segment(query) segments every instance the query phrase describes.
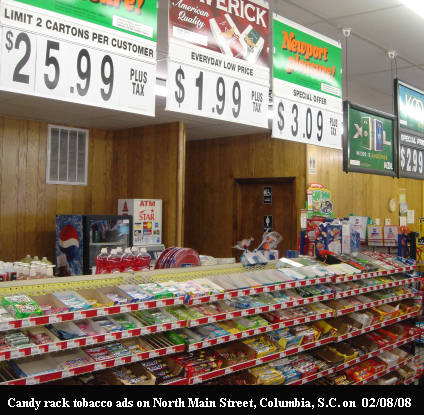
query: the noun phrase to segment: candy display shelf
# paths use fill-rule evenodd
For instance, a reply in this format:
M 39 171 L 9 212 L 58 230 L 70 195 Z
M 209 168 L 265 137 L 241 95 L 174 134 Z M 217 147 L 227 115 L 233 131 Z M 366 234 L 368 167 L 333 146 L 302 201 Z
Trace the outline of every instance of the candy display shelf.
M 410 313 L 388 320 L 383 321 L 378 323 L 361 329 L 355 330 L 340 336 L 336 337 L 336 342 L 340 342 L 360 335 L 365 334 L 378 329 L 409 319 L 416 317 L 419 313 L 418 311 Z
M 184 384 L 192 385 L 201 383 L 247 369 L 289 356 L 313 349 L 333 342 L 335 337 L 329 337 L 324 339 L 323 339 L 300 346 L 288 349 L 284 351 L 275 353 L 262 357 L 243 362 L 224 368 L 190 378 L 185 379 L 186 383 Z
M 336 311 L 336 315 L 337 317 L 345 315 L 353 312 L 367 309 L 394 302 L 399 301 L 406 299 L 418 299 L 423 298 L 414 293 L 404 294 L 399 296 L 395 296 L 385 299 L 371 302 L 358 305 L 345 309 Z
M 368 353 L 342 364 L 337 365 L 332 368 L 313 374 L 302 379 L 297 381 L 291 382 L 287 385 L 303 385 L 318 379 L 344 370 L 350 367 L 367 360 L 373 357 L 377 357 L 383 353 L 412 342 L 418 338 L 419 338 L 419 334 L 414 334 L 413 336 L 409 336 L 396 342 L 383 347 L 373 352 Z
M 156 333 L 187 327 L 194 327 L 214 321 L 224 321 L 208 317 L 208 320 L 200 319 L 189 321 L 183 320 L 172 323 L 167 323 L 155 325 L 91 336 L 82 337 L 60 342 L 28 346 L 0 351 L 0 361 L 49 353 L 57 351 L 73 349 L 85 346 L 98 344 Z M 330 312 L 309 316 L 301 317 L 262 327 L 220 337 L 213 339 L 188 345 L 188 351 L 196 350 L 249 337 L 259 334 L 271 332 L 285 327 L 289 327 L 338 316 L 340 312 Z M 390 303 L 415 296 L 412 294 L 392 297 L 388 299 L 375 302 L 362 306 L 361 310 L 373 307 L 377 305 Z M 350 337 L 363 334 L 361 330 L 355 330 Z M 262 308 L 254 309 L 259 313 L 263 313 Z M 236 318 L 243 315 L 237 313 Z M 374 325 L 378 328 L 383 327 L 379 325 Z M 369 332 L 373 329 L 367 328 Z M 228 316 L 230 319 L 235 317 Z M 349 312 L 353 312 L 349 308 Z
M 373 272 L 357 274 L 353 275 L 346 275 L 338 276 L 334 277 L 334 283 L 341 283 L 345 282 L 358 280 L 378 277 L 392 275 L 398 273 L 403 273 L 412 271 L 416 269 L 416 266 L 406 266 L 408 267 L 396 268 L 392 268 L 394 269 Z
M 202 317 L 106 333 L 37 345 L 25 345 L 0 351 L 0 362 L 20 358 L 36 359 L 41 355 L 63 353 L 68 350 L 76 349 L 182 328 L 192 328 L 207 324 L 297 307 L 410 284 L 420 280 L 418 276 L 342 292 L 328 293 L 326 287 L 311 291 L 326 293 L 278 303 L 219 313 Z M 330 283 L 338 283 L 393 275 L 411 271 L 416 267 L 406 267 L 361 274 L 314 278 L 241 288 L 204 296 L 190 296 L 166 298 L 112 305 L 105 307 L 80 310 L 0 322 L 0 331 L 13 330 L 122 314 L 180 305 L 193 306 L 211 303 L 222 300 L 231 300 L 242 297 Z M 141 361 L 157 357 L 171 355 L 186 351 L 190 352 L 282 329 L 325 319 L 342 316 L 349 313 L 403 300 L 417 298 L 415 291 L 408 293 L 354 306 L 346 309 L 295 318 L 190 344 L 181 344 L 85 364 L 64 370 L 54 370 L 44 373 L 15 379 L 2 383 L 12 385 L 24 385 L 44 383 Z M 252 272 L 275 268 L 275 262 L 267 266 L 246 270 L 239 264 L 196 268 L 188 270 L 181 269 L 152 271 L 143 273 L 76 277 L 61 279 L 22 281 L 4 283 L 0 285 L 0 297 L 15 294 L 39 295 L 88 289 L 115 288 L 121 285 L 168 281 L 184 281 L 211 276 L 246 275 Z M 325 345 L 334 342 L 339 342 L 416 316 L 419 312 L 413 312 L 340 336 L 323 338 L 317 341 L 243 362 L 190 378 L 174 380 L 167 383 L 191 385 L 201 383 Z M 292 384 L 303 384 L 343 369 L 340 365 L 306 378 Z M 344 364 L 352 365 L 376 355 L 370 354 Z M 381 353 L 397 346 L 391 345 L 377 351 Z M 399 341 L 406 343 L 415 339 Z
M 412 283 L 416 283 L 422 279 L 419 277 L 414 277 L 410 278 L 407 278 L 403 280 L 390 282 L 388 283 L 373 286 L 363 287 L 342 292 L 336 293 L 335 298 L 338 299 L 344 298 L 352 296 L 381 290 L 394 287 L 406 285 Z
M 405 385 L 410 385 L 415 382 L 419 381 L 419 379 L 424 375 L 421 373 L 410 378 L 405 380 L 402 384 Z
M 243 331 L 209 340 L 191 344 L 188 347 L 188 351 L 192 351 L 197 350 L 232 341 L 246 338 L 261 334 L 267 333 L 278 330 L 282 328 L 292 327 L 294 326 L 324 319 L 334 317 L 333 311 L 328 313 L 318 314 L 316 315 L 289 320 L 254 329 Z
M 154 350 L 112 359 L 104 360 L 100 362 L 94 362 L 76 367 L 71 369 L 53 371 L 41 375 L 24 377 L 6 382 L 0 383 L 0 385 L 31 385 L 44 383 L 79 375 L 98 371 L 131 363 L 139 362 L 145 360 L 156 357 L 164 356 L 185 351 L 185 345 L 178 345 L 170 347 Z
M 268 312 L 276 311 L 278 310 L 296 307 L 301 305 L 310 304 L 327 300 L 334 299 L 334 294 L 326 294 L 297 300 L 284 302 L 277 304 L 258 307 L 218 314 L 216 315 L 198 318 L 190 321 L 188 327 L 193 327 L 201 325 L 210 323 L 223 321 L 236 318 L 250 316 Z
M 416 358 L 416 356 L 411 356 L 403 361 L 396 364 L 388 367 L 384 370 L 377 373 L 361 381 L 355 382 L 354 385 L 365 385 L 371 382 L 372 381 L 376 380 L 387 374 L 396 370 L 403 366 L 407 365 L 409 363 L 413 362 Z

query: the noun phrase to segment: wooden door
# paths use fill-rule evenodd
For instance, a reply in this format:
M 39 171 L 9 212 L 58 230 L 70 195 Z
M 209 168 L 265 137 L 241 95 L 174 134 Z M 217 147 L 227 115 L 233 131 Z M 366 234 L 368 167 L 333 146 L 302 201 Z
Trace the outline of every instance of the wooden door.
M 254 239 L 250 246 L 251 251 L 261 243 L 263 234 L 266 227 L 271 228 L 271 230 L 279 232 L 284 238 L 278 247 L 281 256 L 285 255 L 286 250 L 293 249 L 297 249 L 297 218 L 295 204 L 295 184 L 294 179 L 237 179 L 235 186 L 235 204 L 233 237 L 235 246 L 237 241 L 247 238 L 253 237 Z M 234 252 L 239 259 L 238 252 Z

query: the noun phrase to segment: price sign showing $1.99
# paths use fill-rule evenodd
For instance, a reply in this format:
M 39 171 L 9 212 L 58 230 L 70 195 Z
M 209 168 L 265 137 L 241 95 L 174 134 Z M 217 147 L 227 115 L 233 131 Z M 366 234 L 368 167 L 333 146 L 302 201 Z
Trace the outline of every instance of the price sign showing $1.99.
M 167 110 L 185 113 L 263 127 L 267 121 L 268 101 L 268 87 L 256 84 L 211 71 L 201 69 L 191 66 L 169 61 L 169 69 Z

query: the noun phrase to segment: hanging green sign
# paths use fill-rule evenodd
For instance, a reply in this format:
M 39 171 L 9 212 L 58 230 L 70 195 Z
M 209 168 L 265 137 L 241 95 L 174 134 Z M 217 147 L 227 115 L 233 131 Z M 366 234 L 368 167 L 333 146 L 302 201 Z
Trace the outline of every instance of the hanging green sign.
M 345 102 L 344 115 L 345 131 L 343 143 L 344 159 L 344 170 L 350 172 L 359 172 L 395 176 L 396 174 L 396 157 L 397 153 L 396 144 L 394 137 L 394 116 L 364 107 Z
M 157 0 L 14 0 L 17 2 L 41 8 L 45 10 L 99 25 L 150 40 L 156 42 L 157 36 L 157 21 L 158 9 Z
M 296 23 L 274 14 L 273 25 L 273 96 L 274 112 L 272 134 L 274 138 L 283 139 L 332 148 L 341 149 L 343 111 L 342 92 L 342 55 L 340 43 L 326 37 Z

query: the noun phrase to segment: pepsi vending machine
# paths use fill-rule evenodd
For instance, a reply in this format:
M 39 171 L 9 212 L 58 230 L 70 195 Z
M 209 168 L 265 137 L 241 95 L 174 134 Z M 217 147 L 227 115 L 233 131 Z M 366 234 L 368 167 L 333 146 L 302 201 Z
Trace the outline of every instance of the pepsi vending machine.
M 110 249 L 121 247 L 124 251 L 127 247 L 132 247 L 132 216 L 108 215 L 56 215 L 56 246 L 55 250 L 56 276 L 63 276 L 88 275 L 92 273 L 92 268 L 95 264 L 96 258 L 103 247 Z

